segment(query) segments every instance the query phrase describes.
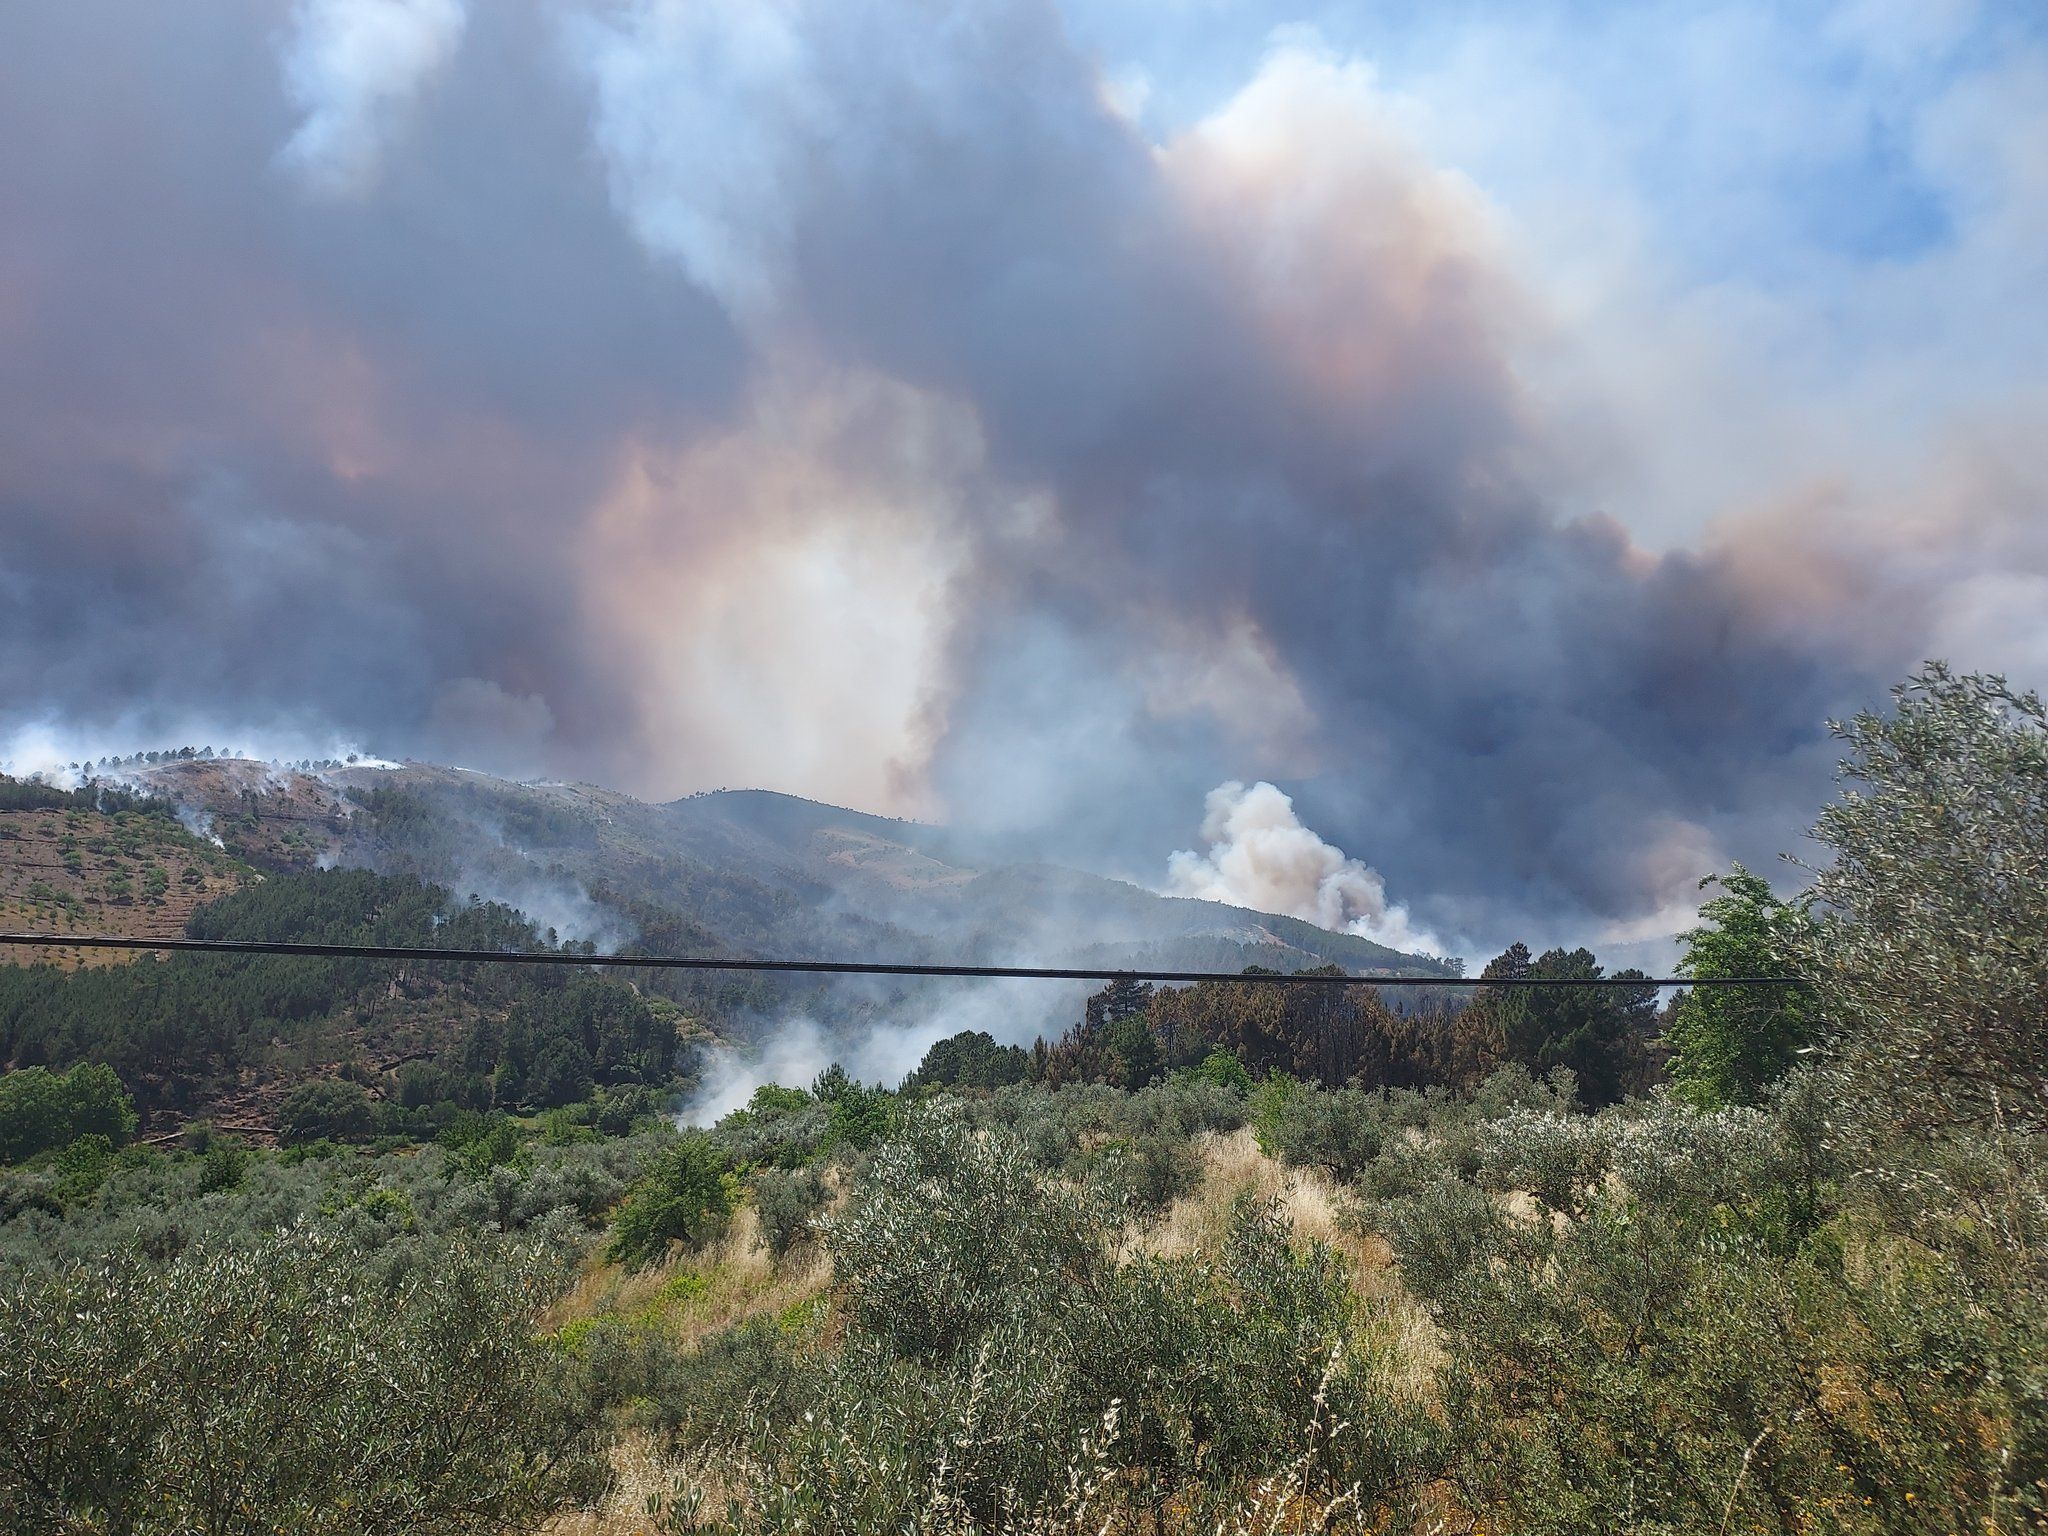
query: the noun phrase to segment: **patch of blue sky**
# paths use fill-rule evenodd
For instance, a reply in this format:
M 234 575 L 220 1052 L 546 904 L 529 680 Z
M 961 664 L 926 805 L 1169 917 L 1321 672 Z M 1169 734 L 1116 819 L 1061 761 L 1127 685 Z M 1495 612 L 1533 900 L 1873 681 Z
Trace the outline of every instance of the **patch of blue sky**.
M 1954 234 L 1947 198 L 1913 153 L 1916 115 L 1951 87 L 2048 37 L 2048 6 L 1982 6 L 1969 13 L 1901 0 L 1858 0 L 1832 9 L 1747 0 L 1631 7 L 1568 1 L 1451 0 L 1435 6 L 1273 3 L 1269 0 L 1066 0 L 1068 25 L 1154 139 L 1167 139 L 1230 99 L 1274 46 L 1294 40 L 1368 63 L 1390 96 L 1411 98 L 1426 150 L 1467 174 L 1514 219 L 1542 221 L 1546 203 L 1589 192 L 1636 210 L 1661 259 L 1694 283 L 1779 283 L 1848 265 L 1908 261 L 1940 247 Z

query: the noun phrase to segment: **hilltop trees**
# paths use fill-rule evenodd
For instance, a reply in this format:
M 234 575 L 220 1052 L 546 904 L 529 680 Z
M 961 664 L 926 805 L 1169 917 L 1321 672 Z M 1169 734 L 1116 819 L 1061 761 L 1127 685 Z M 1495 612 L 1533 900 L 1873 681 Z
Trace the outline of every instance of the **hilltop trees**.
M 279 1061 L 300 1072 L 350 1061 L 366 1036 L 422 1018 L 440 1019 L 440 1083 L 454 1100 L 554 1108 L 589 1097 L 594 1086 L 668 1082 L 673 1070 L 675 1015 L 620 981 L 565 970 L 267 955 L 182 954 L 169 959 L 67 972 L 51 966 L 0 966 L 0 1060 L 23 1066 L 97 1061 L 112 1067 L 145 1109 L 201 1106 L 214 1086 Z M 187 926 L 193 937 L 421 946 L 489 950 L 541 947 L 532 925 L 513 909 L 490 903 L 457 903 L 445 889 L 358 869 L 274 877 L 197 910 Z
M 906 1087 L 941 1086 L 992 1089 L 1023 1080 L 1029 1074 L 1030 1060 L 1022 1047 L 999 1045 L 987 1031 L 963 1031 L 934 1043 L 906 1082 Z
M 1514 1062 L 1540 1078 L 1561 1066 L 1575 1074 L 1581 1097 L 1592 1106 L 1614 1103 L 1646 1076 L 1646 1052 L 1656 1033 L 1657 998 L 1654 987 L 1504 986 L 1481 989 L 1466 1011 L 1465 1027 L 1486 1042 L 1483 1052 L 1498 1061 Z M 1526 946 L 1517 942 L 1483 969 L 1483 980 L 1599 980 L 1607 974 L 1589 950 L 1552 949 L 1532 959 Z M 1641 971 L 1622 970 L 1612 979 L 1623 981 L 1642 979 Z

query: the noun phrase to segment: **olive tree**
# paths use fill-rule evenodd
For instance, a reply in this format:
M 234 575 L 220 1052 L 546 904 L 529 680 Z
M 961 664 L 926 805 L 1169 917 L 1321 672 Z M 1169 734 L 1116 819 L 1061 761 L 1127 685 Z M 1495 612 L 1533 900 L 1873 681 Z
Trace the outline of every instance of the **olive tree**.
M 527 1528 L 589 1487 L 595 1474 L 592 1424 L 565 1389 L 563 1359 L 534 1336 L 533 1321 L 560 1277 L 541 1252 L 487 1240 L 459 1241 L 381 1286 L 355 1247 L 329 1230 L 303 1225 L 250 1244 L 199 1248 L 160 1268 L 133 1256 L 59 1269 L 7 1271 L 0 1287 L 0 1528 L 18 1532 L 229 1533 L 477 1533 Z
M 1839 1031 L 1840 1058 L 1858 1097 L 1912 1128 L 2003 1123 L 2019 1131 L 2048 1126 L 2048 774 L 2048 719 L 2039 696 L 2014 690 L 1999 676 L 1957 675 L 1938 662 L 1895 689 L 1892 714 L 1862 713 L 1834 728 L 1848 750 L 1841 770 L 1845 789 L 1820 815 L 1814 835 L 1834 856 L 1813 882 L 1819 923 L 1798 945 L 1800 968 L 1815 979 L 1824 1014 Z

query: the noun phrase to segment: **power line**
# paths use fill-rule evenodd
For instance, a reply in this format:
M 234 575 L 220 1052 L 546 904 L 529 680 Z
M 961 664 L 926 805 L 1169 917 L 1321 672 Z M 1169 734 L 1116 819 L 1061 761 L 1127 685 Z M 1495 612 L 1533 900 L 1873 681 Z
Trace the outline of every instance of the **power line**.
M 551 965 L 704 971 L 1095 981 L 1138 980 L 1158 982 L 1410 987 L 1616 987 L 1781 986 L 1802 984 L 1794 978 L 1764 976 L 1729 978 L 1592 978 L 1334 975 L 1303 973 L 1205 971 L 1134 967 L 1039 967 L 573 953 L 556 950 L 493 950 L 276 941 L 14 933 L 0 933 L 0 946 L 36 946 L 438 962 Z

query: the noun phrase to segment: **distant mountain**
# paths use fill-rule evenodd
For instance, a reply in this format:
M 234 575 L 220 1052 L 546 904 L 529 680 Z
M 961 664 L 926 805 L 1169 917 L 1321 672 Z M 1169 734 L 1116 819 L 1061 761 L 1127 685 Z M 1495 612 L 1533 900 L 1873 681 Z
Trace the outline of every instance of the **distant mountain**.
M 985 862 L 965 840 L 940 827 L 871 815 L 765 791 L 722 791 L 657 805 L 584 783 L 517 783 L 449 766 L 334 766 L 305 771 L 240 760 L 200 758 L 124 767 L 124 779 L 177 802 L 188 818 L 254 866 L 281 869 L 351 865 L 416 876 L 516 908 L 562 936 L 629 951 L 789 957 L 1237 969 L 1253 964 L 1288 970 L 1332 963 L 1362 975 L 1445 975 L 1445 964 L 1297 920 L 1212 902 L 1161 896 L 1121 881 L 1049 864 Z
M 1068 867 L 985 859 L 950 831 L 763 792 L 721 792 L 658 805 L 590 785 L 514 782 L 435 765 L 275 765 L 218 757 L 124 764 L 76 794 L 0 778 L 0 928 L 167 938 L 186 929 L 215 936 L 498 947 L 573 940 L 628 954 L 1222 970 L 1338 965 L 1363 975 L 1444 975 L 1445 965 L 1291 919 L 1158 894 Z M 600 983 L 510 967 L 397 966 L 195 955 L 144 965 L 137 954 L 50 946 L 0 954 L 0 1065 L 100 1059 L 115 1065 L 158 1129 L 194 1113 L 266 1135 L 285 1096 L 306 1079 L 353 1074 L 389 1099 L 409 1071 L 472 1094 L 480 1062 L 496 1062 L 496 1092 L 541 1103 L 567 1102 L 595 1070 L 617 1084 L 619 1020 L 653 1020 L 680 1040 L 737 1042 L 794 1029 L 816 1042 L 817 1065 L 841 1056 L 888 1080 L 916 1063 L 875 1052 L 972 1026 L 1021 1042 L 1070 1028 L 1093 984 L 620 969 Z M 523 1061 L 505 1040 L 565 1028 L 584 1043 Z M 28 969 L 39 959 L 94 968 L 82 975 Z M 422 881 L 481 904 L 455 911 Z

